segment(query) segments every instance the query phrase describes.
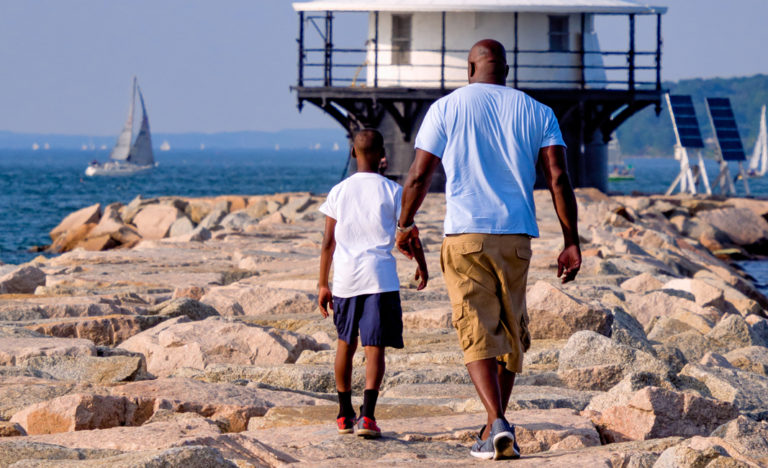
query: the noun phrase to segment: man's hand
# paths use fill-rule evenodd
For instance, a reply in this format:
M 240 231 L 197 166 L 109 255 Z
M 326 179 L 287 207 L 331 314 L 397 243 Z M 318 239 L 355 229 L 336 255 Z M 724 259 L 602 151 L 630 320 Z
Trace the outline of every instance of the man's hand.
M 333 311 L 333 304 L 332 293 L 328 287 L 320 287 L 318 293 L 318 302 L 321 315 L 322 313 L 323 318 L 327 318 L 329 315 L 329 311 Z
M 420 282 L 417 288 L 418 291 L 423 290 L 427 286 L 428 278 L 429 278 L 427 269 L 423 270 L 420 266 L 417 266 L 414 279 Z
M 399 251 L 409 259 L 414 259 L 414 245 L 421 247 L 418 228 L 414 225 L 412 229 L 405 233 L 397 231 L 395 239 L 395 244 Z
M 562 283 L 566 283 L 574 280 L 581 266 L 581 253 L 578 245 L 571 245 L 564 248 L 560 254 L 557 261 L 558 266 L 557 275 L 558 278 L 562 277 Z

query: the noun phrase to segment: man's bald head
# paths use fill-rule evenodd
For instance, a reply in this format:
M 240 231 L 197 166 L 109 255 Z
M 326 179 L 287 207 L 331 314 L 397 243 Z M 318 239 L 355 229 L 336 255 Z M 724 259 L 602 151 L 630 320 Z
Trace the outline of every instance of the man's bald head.
M 506 51 L 504 47 L 500 42 L 490 39 L 485 39 L 474 44 L 470 51 L 468 58 L 468 79 L 469 83 L 487 83 L 503 85 L 506 83 L 506 79 L 509 69 L 506 59 Z

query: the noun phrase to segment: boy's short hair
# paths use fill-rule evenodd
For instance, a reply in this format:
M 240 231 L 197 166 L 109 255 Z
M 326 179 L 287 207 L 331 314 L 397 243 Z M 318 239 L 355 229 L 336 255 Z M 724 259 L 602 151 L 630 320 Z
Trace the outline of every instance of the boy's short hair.
M 382 135 L 378 130 L 370 128 L 365 128 L 355 133 L 353 140 L 353 147 L 358 155 L 373 156 L 381 156 L 381 152 L 384 147 L 384 140 Z

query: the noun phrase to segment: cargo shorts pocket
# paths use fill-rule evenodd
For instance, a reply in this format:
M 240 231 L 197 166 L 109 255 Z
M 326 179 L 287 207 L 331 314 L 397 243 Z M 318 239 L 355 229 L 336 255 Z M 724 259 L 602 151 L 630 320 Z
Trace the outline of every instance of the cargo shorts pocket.
M 467 314 L 467 305 L 465 301 L 457 304 L 452 304 L 452 326 L 456 329 L 462 350 L 465 351 L 471 347 L 474 341 L 472 326 L 469 318 Z
M 524 247 L 517 247 L 516 250 L 516 254 L 519 259 L 526 260 L 530 260 L 532 257 L 532 251 L 530 248 Z

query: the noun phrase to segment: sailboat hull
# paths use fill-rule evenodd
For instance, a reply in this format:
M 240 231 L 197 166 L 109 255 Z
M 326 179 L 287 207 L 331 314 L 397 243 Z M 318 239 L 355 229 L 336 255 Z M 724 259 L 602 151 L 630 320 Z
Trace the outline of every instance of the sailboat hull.
M 112 163 L 108 162 L 108 163 L 89 166 L 85 171 L 85 175 L 90 177 L 97 176 L 128 176 L 150 170 L 157 165 L 150 165 L 140 166 L 128 163 Z

